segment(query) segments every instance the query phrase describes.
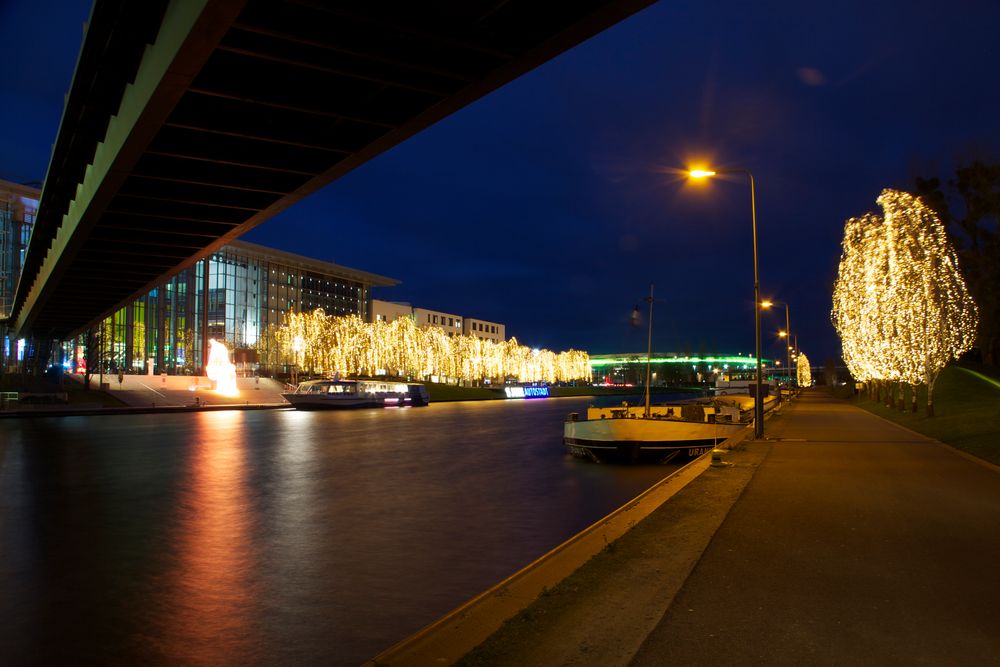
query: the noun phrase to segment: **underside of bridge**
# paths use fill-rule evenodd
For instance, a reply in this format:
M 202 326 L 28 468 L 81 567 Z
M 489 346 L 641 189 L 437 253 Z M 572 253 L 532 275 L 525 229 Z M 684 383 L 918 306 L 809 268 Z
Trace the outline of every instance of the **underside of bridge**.
M 647 5 L 652 0 L 462 0 L 435 2 L 323 2 L 319 0 L 97 0 L 66 104 L 10 321 L 14 333 L 65 339 L 171 273 L 190 264 L 326 184 L 433 123 Z

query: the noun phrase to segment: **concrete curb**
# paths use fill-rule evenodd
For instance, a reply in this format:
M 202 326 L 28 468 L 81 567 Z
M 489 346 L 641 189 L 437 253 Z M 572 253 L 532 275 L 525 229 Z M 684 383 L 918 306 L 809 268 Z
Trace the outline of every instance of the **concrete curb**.
M 553 587 L 598 553 L 627 532 L 709 468 L 711 457 L 711 451 L 668 476 L 620 508 L 587 528 L 496 585 L 414 634 L 379 654 L 364 664 L 370 667 L 380 665 L 449 664 L 455 662 L 498 630 L 503 623 L 530 605 L 547 589 Z M 747 428 L 739 434 L 718 445 L 730 448 L 747 437 L 752 432 Z

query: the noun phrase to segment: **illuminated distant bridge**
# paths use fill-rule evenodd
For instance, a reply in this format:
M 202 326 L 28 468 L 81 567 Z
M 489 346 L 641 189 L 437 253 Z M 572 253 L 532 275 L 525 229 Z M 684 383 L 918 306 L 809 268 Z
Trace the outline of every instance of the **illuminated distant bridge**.
M 756 359 L 751 355 L 698 355 L 653 353 L 651 360 L 651 367 L 660 380 L 682 380 L 700 376 L 704 379 L 720 376 L 735 379 L 750 379 L 756 374 Z M 596 381 L 604 381 L 617 384 L 632 381 L 636 383 L 644 382 L 647 357 L 646 352 L 629 354 L 590 355 L 591 372 Z M 761 358 L 765 374 L 785 371 L 774 360 Z
M 95 0 L 54 146 L 32 236 L 7 325 L 15 338 L 64 339 L 183 268 L 375 156 L 560 53 L 650 4 L 652 0 L 463 0 L 400 3 L 305 0 Z

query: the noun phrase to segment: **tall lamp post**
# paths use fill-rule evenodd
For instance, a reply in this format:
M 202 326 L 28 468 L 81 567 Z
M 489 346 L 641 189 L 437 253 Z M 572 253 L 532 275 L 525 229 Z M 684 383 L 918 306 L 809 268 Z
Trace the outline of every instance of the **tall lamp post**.
M 800 352 L 797 342 L 797 333 L 794 337 L 794 356 L 797 360 L 798 357 Z
M 779 337 L 785 339 L 786 345 L 788 382 L 791 386 L 791 363 L 792 337 L 790 328 L 789 309 L 789 304 L 785 302 L 786 320 L 786 327 L 784 331 L 779 332 Z M 767 300 L 761 303 L 763 308 L 769 308 L 777 303 Z
M 650 415 L 651 391 L 650 387 L 651 377 L 651 346 L 652 324 L 652 314 L 654 285 L 651 283 L 649 296 L 644 299 L 648 304 L 648 316 L 649 320 L 648 325 L 647 354 L 646 383 L 644 417 L 648 419 Z M 640 320 L 640 314 L 638 304 L 633 311 L 631 322 L 636 326 Z
M 754 439 L 763 439 L 764 434 L 763 421 L 761 338 L 760 318 L 761 302 L 760 297 L 758 263 L 757 226 L 755 202 L 755 192 L 754 179 L 751 172 L 746 169 L 736 169 L 716 170 L 696 169 L 688 172 L 691 177 L 697 179 L 709 178 L 721 174 L 735 173 L 744 174 L 748 177 L 750 188 L 751 204 L 753 246 L 755 325 L 756 385 L 754 411 Z

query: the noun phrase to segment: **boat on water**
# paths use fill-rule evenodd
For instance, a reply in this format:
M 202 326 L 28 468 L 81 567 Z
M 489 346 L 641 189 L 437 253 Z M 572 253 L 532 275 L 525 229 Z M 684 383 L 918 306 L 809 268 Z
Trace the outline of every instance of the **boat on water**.
M 300 383 L 293 392 L 281 393 L 282 397 L 295 408 L 300 410 L 407 407 L 426 406 L 430 401 L 426 387 L 420 383 L 397 382 L 382 380 L 314 380 Z
M 645 406 L 630 406 L 626 403 L 616 408 L 589 408 L 585 420 L 581 420 L 578 413 L 571 413 L 564 423 L 564 445 L 571 454 L 598 462 L 642 462 L 665 463 L 679 457 L 692 458 L 705 454 L 722 441 L 736 434 L 753 422 L 755 399 L 750 395 L 683 401 L 673 405 L 651 405 L 650 397 L 652 345 L 653 284 L 645 300 L 649 305 L 645 397 Z M 765 397 L 762 404 L 765 413 L 778 403 L 774 397 Z M 632 314 L 632 323 L 637 324 L 640 316 L 638 304 Z
M 747 428 L 753 421 L 754 397 L 738 395 L 715 399 L 697 399 L 667 405 L 631 406 L 627 404 L 609 408 L 589 407 L 584 420 L 578 413 L 570 414 L 564 424 L 564 443 L 570 454 L 597 462 L 650 463 L 665 463 L 678 458 L 695 458 L 713 449 L 717 444 Z M 775 397 L 766 397 L 763 410 L 768 411 L 778 403 Z

